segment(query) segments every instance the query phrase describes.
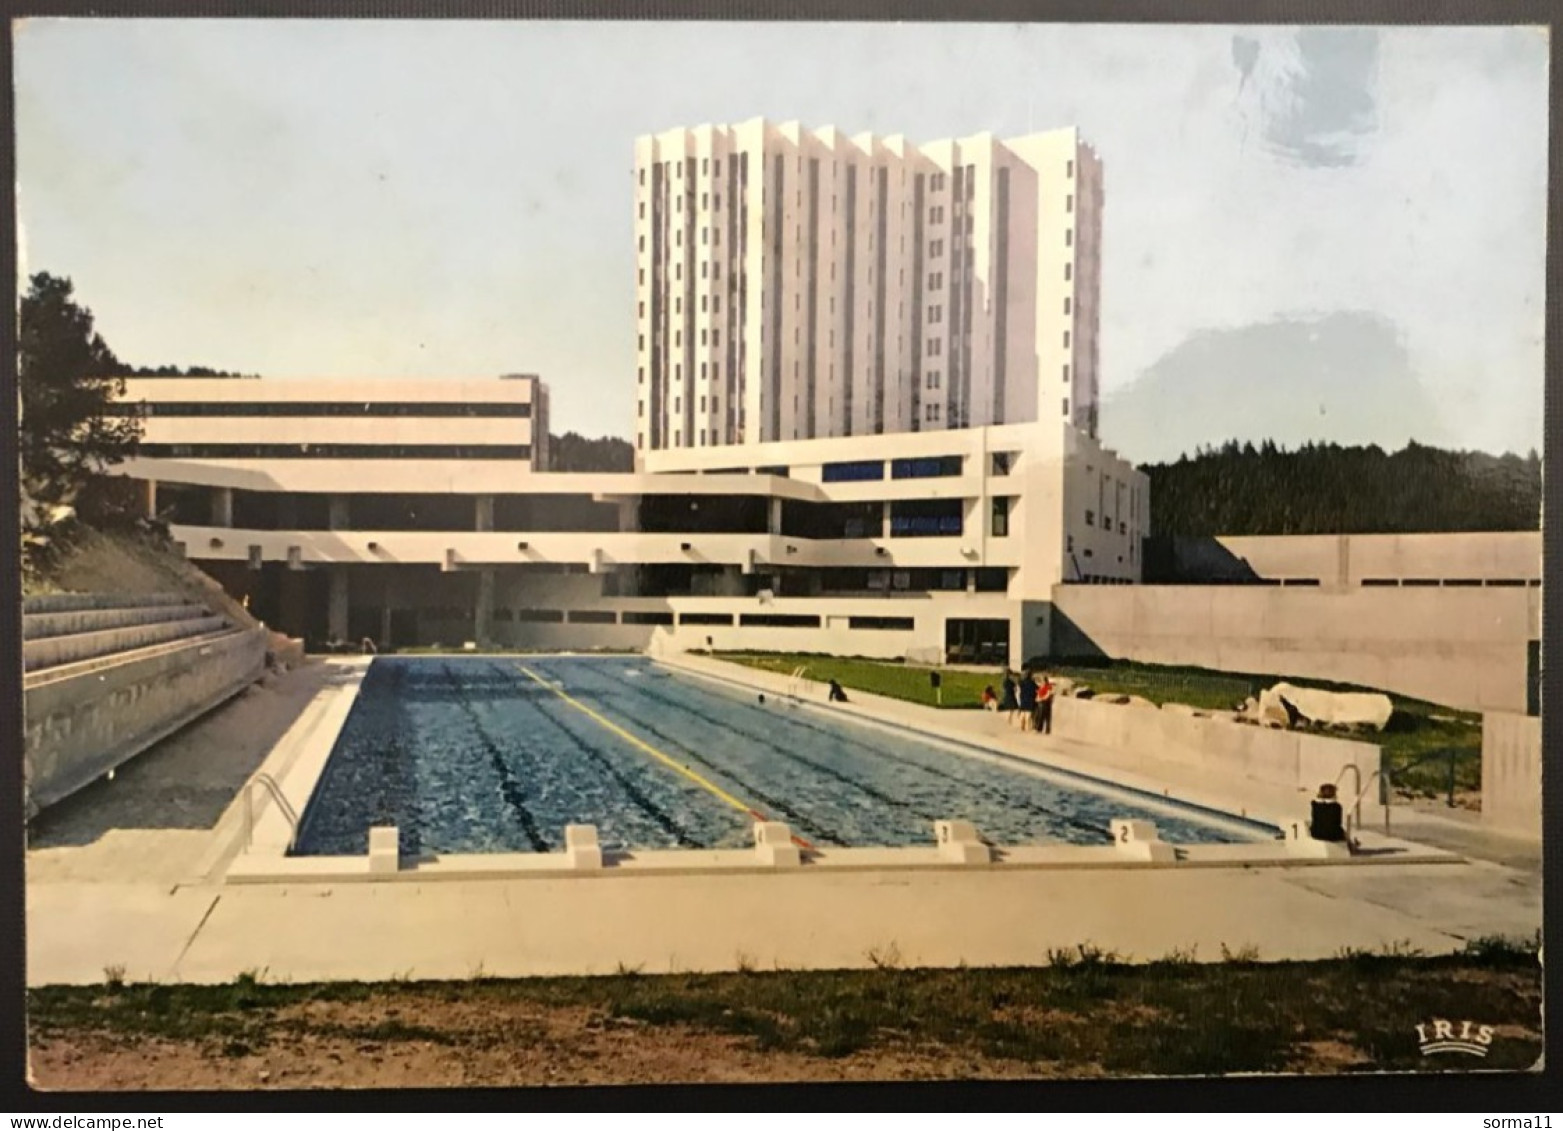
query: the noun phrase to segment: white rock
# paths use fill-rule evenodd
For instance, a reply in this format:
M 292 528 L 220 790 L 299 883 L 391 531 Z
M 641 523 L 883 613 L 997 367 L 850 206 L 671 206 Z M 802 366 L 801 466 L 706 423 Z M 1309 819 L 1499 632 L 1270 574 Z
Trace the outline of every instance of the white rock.
M 1289 722 L 1289 713 L 1282 701 L 1289 704 L 1302 719 L 1312 723 L 1350 727 L 1365 727 L 1382 732 L 1393 712 L 1393 704 L 1388 696 L 1380 693 L 1339 693 L 1281 683 L 1264 691 L 1260 697 L 1260 715 L 1265 721 Z

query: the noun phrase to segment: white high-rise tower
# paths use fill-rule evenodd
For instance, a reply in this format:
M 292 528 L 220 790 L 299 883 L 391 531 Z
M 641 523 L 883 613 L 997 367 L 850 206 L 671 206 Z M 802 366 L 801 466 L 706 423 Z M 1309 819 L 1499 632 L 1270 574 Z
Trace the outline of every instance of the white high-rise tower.
M 682 129 L 636 140 L 635 184 L 638 353 L 636 447 L 640 451 L 863 434 L 935 430 L 1052 418 L 1095 435 L 1098 393 L 1097 344 L 1102 182 L 1101 161 L 1072 127 L 1001 141 L 988 134 L 915 146 L 904 139 L 754 122 Z

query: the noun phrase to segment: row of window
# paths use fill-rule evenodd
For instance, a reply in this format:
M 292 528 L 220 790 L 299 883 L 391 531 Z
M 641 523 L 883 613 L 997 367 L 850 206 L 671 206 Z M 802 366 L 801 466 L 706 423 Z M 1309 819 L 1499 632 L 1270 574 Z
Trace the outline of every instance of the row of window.
M 1096 511 L 1088 509 L 1084 512 L 1086 525 L 1095 527 L 1096 523 Z M 1111 520 L 1104 516 L 1102 523 L 1102 528 L 1110 533 L 1113 524 Z M 1119 534 L 1127 534 L 1127 522 L 1123 520 L 1118 520 Z M 1067 415 L 1067 401 L 1065 401 L 1065 410 Z
M 890 463 L 891 479 L 908 479 L 954 477 L 962 474 L 963 457 L 958 456 L 893 459 Z M 867 460 L 829 463 L 822 465 L 821 474 L 822 482 L 832 482 L 883 480 L 885 476 L 885 463 L 881 460 Z
M 124 417 L 137 415 L 149 418 L 208 417 L 419 417 L 525 418 L 531 415 L 531 403 L 365 402 L 143 402 L 118 402 L 105 409 L 106 415 Z
M 1392 587 L 1396 586 L 1415 587 L 1476 587 L 1480 586 L 1495 587 L 1539 587 L 1542 583 L 1540 578 L 1431 579 L 1425 578 L 1363 578 L 1359 584 L 1366 587 Z M 1300 580 L 1290 578 L 1290 584 L 1301 584 Z
M 673 611 L 624 611 L 621 615 L 612 610 L 568 610 L 521 608 L 515 609 L 494 609 L 493 619 L 497 622 L 514 623 L 622 624 L 636 626 L 672 626 L 676 622 Z M 763 613 L 738 613 L 738 623 L 745 627 L 820 628 L 821 619 L 819 615 Z M 856 631 L 913 631 L 916 626 L 913 617 L 854 616 L 847 619 L 849 629 Z M 687 612 L 677 616 L 677 624 L 693 626 L 733 626 L 734 614 Z M 430 620 L 471 619 L 471 609 L 426 609 L 424 615 Z
M 189 444 L 167 443 L 143 443 L 138 446 L 136 454 L 148 458 L 193 459 L 283 459 L 296 458 L 319 459 L 462 459 L 525 460 L 531 458 L 531 445 L 449 445 L 320 443 L 207 443 Z
M 719 211 L 721 207 L 721 198 L 720 193 L 715 194 L 714 199 L 711 193 L 707 192 L 701 194 L 700 205 L 701 210 L 712 210 Z M 638 206 L 638 217 L 643 220 L 646 218 L 646 205 L 643 200 Z M 691 188 L 683 194 L 685 200 L 691 202 L 695 191 Z
M 719 261 L 701 260 L 701 277 L 721 281 L 721 265 Z M 639 268 L 637 274 L 638 284 L 643 287 L 646 283 L 646 272 L 644 268 Z M 675 263 L 675 280 L 682 280 L 682 263 Z M 641 237 L 641 250 L 644 251 L 644 237 Z M 740 283 L 742 278 L 740 273 Z
M 701 312 L 706 313 L 720 313 L 721 308 L 719 295 L 701 295 Z M 637 316 L 643 319 L 646 315 L 646 304 L 643 300 L 637 303 Z M 682 299 L 675 297 L 674 302 L 674 315 L 682 314 Z

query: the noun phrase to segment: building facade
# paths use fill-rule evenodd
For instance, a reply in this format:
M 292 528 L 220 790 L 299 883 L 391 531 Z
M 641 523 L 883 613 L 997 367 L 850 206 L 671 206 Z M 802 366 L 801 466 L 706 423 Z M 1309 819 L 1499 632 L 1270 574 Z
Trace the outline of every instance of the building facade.
M 1090 437 L 1055 420 L 904 435 L 835 438 L 646 452 L 646 467 L 633 473 L 553 473 L 521 452 L 546 425 L 521 407 L 541 404 L 535 379 L 462 382 L 130 379 L 125 410 L 146 413 L 146 445 L 118 470 L 145 485 L 148 511 L 163 518 L 187 555 L 273 627 L 317 644 L 371 638 L 382 648 L 443 643 L 547 648 L 796 649 L 940 661 L 964 658 L 1015 662 L 1048 652 L 1051 589 L 1060 582 L 1128 583 L 1139 579 L 1141 538 L 1149 527 L 1146 478 Z
M 1100 159 L 1072 128 L 1001 141 L 988 134 L 915 146 L 900 136 L 854 135 L 758 119 L 737 125 L 681 129 L 637 139 L 635 153 L 637 368 L 636 450 L 641 452 L 953 429 L 1055 419 L 1096 436 L 1102 173 Z

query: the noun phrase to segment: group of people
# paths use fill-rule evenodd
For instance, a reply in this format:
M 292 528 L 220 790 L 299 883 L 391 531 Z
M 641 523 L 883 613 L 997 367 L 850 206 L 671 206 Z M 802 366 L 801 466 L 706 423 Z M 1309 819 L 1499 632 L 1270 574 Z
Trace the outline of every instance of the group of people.
M 1051 733 L 1052 710 L 1056 693 L 1055 688 L 1047 673 L 1040 673 L 1040 678 L 1028 670 L 1017 676 L 1012 672 L 1005 672 L 1001 695 L 990 685 L 983 690 L 982 699 L 984 709 L 1006 713 L 1011 724 L 1042 733 Z

